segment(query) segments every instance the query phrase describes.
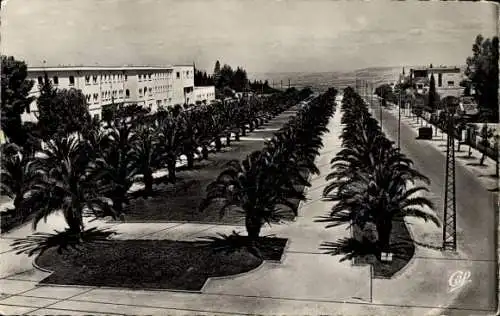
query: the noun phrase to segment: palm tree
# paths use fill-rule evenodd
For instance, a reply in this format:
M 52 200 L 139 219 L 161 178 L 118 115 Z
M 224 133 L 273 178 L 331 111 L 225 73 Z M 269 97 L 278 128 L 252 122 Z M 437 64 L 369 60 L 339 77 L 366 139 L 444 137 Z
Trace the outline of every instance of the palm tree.
M 245 226 L 250 240 L 255 242 L 259 238 L 261 229 L 264 224 L 278 221 L 283 218 L 285 212 L 277 205 L 289 205 L 288 198 L 295 198 L 304 199 L 303 194 L 281 185 L 271 171 L 270 165 L 261 151 L 257 151 L 250 154 L 246 159 L 241 162 L 235 161 L 230 162 L 227 169 L 221 173 L 215 181 L 208 185 L 207 190 L 207 196 L 199 207 L 201 211 L 217 200 L 222 200 L 224 203 L 220 209 L 222 214 L 231 208 L 236 208 L 245 215 Z
M 28 210 L 21 207 L 21 203 L 24 199 L 25 195 L 29 193 L 31 184 L 39 174 L 38 169 L 39 167 L 33 158 L 28 155 L 17 145 L 13 143 L 8 143 L 2 146 L 1 151 L 2 158 L 0 174 L 1 180 L 0 186 L 1 194 L 13 199 L 14 210 L 13 211 L 23 218 L 28 214 Z
M 158 121 L 157 121 L 159 133 L 158 135 L 159 139 L 157 159 L 157 165 L 166 165 L 168 170 L 168 178 L 171 183 L 176 183 L 176 165 L 178 157 L 183 153 L 183 150 L 187 150 L 191 140 L 186 136 L 190 136 L 186 133 L 184 134 L 182 129 L 181 129 L 183 122 L 188 122 L 179 117 L 175 118 L 171 116 L 167 116 Z M 193 156 L 192 151 L 187 151 L 186 155 L 188 162 L 188 167 L 193 168 Z
M 116 214 L 105 196 L 105 187 L 101 183 L 90 165 L 84 143 L 78 141 L 76 137 L 63 137 L 48 141 L 46 149 L 42 151 L 41 158 L 37 158 L 43 174 L 35 179 L 31 186 L 33 193 L 24 197 L 21 203 L 24 207 L 34 210 L 33 229 L 36 230 L 38 224 L 42 218 L 46 220 L 49 215 L 61 210 L 68 227 L 65 231 L 52 234 L 37 234 L 16 240 L 12 245 L 20 252 L 26 252 L 31 255 L 37 252 L 41 252 L 53 247 L 65 248 L 69 245 L 75 246 L 85 240 L 106 238 L 110 234 L 95 229 L 85 230 L 83 218 L 87 216 L 92 216 L 97 218 L 109 216 L 115 217 Z
M 154 128 L 151 124 L 145 123 L 147 124 L 140 125 L 134 132 L 134 134 L 131 139 L 131 147 L 130 158 L 132 161 L 133 174 L 141 174 L 143 177 L 143 182 L 145 186 L 145 197 L 153 195 L 153 172 L 161 167 L 164 160 L 165 153 L 162 150 L 162 146 L 160 138 L 158 134 L 158 130 Z
M 107 196 L 113 200 L 113 208 L 119 215 L 123 214 L 123 204 L 128 202 L 127 193 L 133 183 L 133 178 L 137 175 L 138 171 L 134 166 L 134 160 L 132 148 L 133 140 L 133 133 L 135 126 L 133 122 L 127 122 L 128 121 L 122 118 L 115 120 L 114 124 L 107 132 L 108 142 L 108 146 L 103 150 L 95 161 L 95 169 L 99 171 L 96 177 L 110 186 L 110 191 L 107 192 Z

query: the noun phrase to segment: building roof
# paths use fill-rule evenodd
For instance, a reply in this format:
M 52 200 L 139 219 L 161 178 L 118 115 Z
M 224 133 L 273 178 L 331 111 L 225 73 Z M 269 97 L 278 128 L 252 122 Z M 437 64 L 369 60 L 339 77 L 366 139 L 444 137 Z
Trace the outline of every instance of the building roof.
M 27 72 L 38 72 L 69 71 L 115 71 L 138 70 L 166 70 L 173 69 L 179 67 L 193 67 L 193 65 L 179 65 L 157 66 L 138 66 L 126 65 L 124 66 L 61 66 L 39 67 L 29 67 Z
M 437 73 L 457 73 L 461 72 L 461 68 L 456 66 L 439 66 L 437 67 L 433 66 L 432 68 L 428 67 L 415 67 L 410 69 L 410 71 L 427 71 Z

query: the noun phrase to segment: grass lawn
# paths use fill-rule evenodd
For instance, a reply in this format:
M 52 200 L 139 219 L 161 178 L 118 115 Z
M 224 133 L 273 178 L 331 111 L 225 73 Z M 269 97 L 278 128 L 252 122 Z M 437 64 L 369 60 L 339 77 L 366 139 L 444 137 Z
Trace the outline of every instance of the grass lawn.
M 237 142 L 233 141 L 230 147 L 223 148 L 221 152 L 209 155 L 209 159 L 196 162 L 194 168 L 190 170 L 181 167 L 176 175 L 179 179 L 175 185 L 169 184 L 155 186 L 156 195 L 147 199 L 139 198 L 132 200 L 129 206 L 125 209 L 127 221 L 138 221 L 142 222 L 153 221 L 184 221 L 206 223 L 233 224 L 243 224 L 244 220 L 241 214 L 235 211 L 226 213 L 221 218 L 218 206 L 213 204 L 201 213 L 198 208 L 206 193 L 206 187 L 211 182 L 222 172 L 229 161 L 234 160 L 242 160 L 253 151 L 264 149 L 265 139 L 274 136 L 275 130 L 282 127 L 296 111 L 286 111 L 275 118 L 247 135 L 248 139 Z
M 398 219 L 393 221 L 393 227 L 390 242 L 393 255 L 392 262 L 382 262 L 376 259 L 374 255 L 366 255 L 355 258 L 355 264 L 371 264 L 373 267 L 373 278 L 390 278 L 394 276 L 394 274 L 403 269 L 409 262 L 414 255 L 415 251 L 415 246 L 407 227 L 403 220 Z
M 201 290 L 208 277 L 226 276 L 238 274 L 252 270 L 259 266 L 262 261 L 245 250 L 239 250 L 233 253 L 215 252 L 206 243 L 163 240 L 110 240 L 109 242 L 88 244 L 84 246 L 81 252 L 74 251 L 58 254 L 56 250 L 52 249 L 44 253 L 36 259 L 36 263 L 41 267 L 55 272 L 40 282 L 44 284 L 55 284 L 120 287 L 151 289 L 190 290 L 195 291 Z M 261 250 L 264 260 L 280 261 L 282 256 L 287 239 L 275 238 L 261 238 Z

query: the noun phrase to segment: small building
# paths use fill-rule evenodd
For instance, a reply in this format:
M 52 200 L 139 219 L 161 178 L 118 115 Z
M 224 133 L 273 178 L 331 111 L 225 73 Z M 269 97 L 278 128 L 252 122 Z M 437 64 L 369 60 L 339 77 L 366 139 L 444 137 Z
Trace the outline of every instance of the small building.
M 194 87 L 194 97 L 195 103 L 200 103 L 209 104 L 215 101 L 215 86 L 202 86 L 198 87 Z
M 452 96 L 459 97 L 463 94 L 464 88 L 460 86 L 460 83 L 465 77 L 462 69 L 458 67 L 441 66 L 437 67 L 428 66 L 430 67 L 418 67 L 410 69 L 410 82 L 416 86 L 417 93 L 424 94 L 428 93 L 429 89 L 431 76 L 434 75 L 436 91 L 440 96 L 442 98 L 448 96 Z

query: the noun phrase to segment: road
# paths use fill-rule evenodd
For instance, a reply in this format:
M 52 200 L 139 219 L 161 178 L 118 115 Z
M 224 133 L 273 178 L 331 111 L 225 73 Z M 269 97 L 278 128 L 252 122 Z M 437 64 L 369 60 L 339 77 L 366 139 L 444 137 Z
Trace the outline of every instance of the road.
M 497 267 L 496 260 L 496 218 L 498 210 L 498 195 L 488 191 L 465 167 L 456 164 L 456 197 L 458 248 L 470 263 L 480 271 L 471 271 L 477 278 L 473 282 L 481 283 L 482 291 L 472 286 L 460 294 L 458 305 L 472 307 L 484 310 L 492 310 L 496 308 L 495 296 Z M 436 206 L 435 210 L 439 217 L 443 219 L 444 188 L 445 180 L 445 153 L 431 146 L 425 144 L 426 140 L 415 140 L 415 135 L 407 125 L 401 123 L 401 149 L 407 156 L 413 160 L 416 168 L 431 180 L 430 191 L 437 197 L 433 201 Z M 398 122 L 397 117 L 383 110 L 382 121 L 384 132 L 392 139 L 397 141 L 397 134 Z M 380 120 L 380 108 L 375 100 L 373 108 L 375 117 Z M 480 306 L 474 305 L 482 297 Z M 485 293 L 485 289 L 492 292 Z M 484 294 L 488 297 L 485 301 Z

